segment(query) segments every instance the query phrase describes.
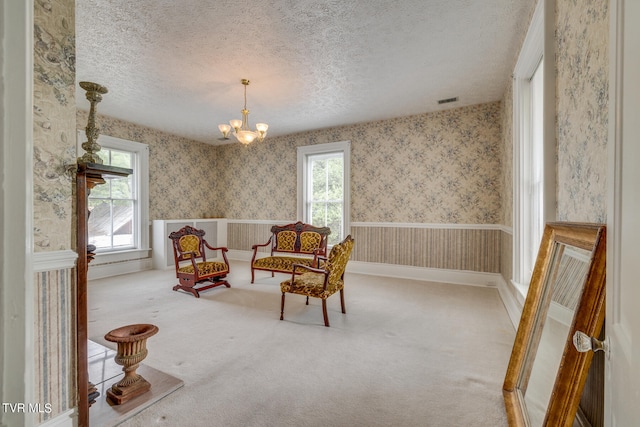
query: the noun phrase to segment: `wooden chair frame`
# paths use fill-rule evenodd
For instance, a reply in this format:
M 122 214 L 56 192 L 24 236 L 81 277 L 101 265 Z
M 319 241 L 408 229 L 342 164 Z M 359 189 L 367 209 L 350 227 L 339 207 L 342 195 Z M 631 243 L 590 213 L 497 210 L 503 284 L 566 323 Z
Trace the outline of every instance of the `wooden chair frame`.
M 291 274 L 291 283 L 293 284 L 297 275 L 303 274 L 305 272 L 312 272 L 324 275 L 323 286 L 323 292 L 326 291 L 329 284 L 329 277 L 332 271 L 326 268 L 312 267 L 301 264 L 294 264 L 292 273 Z M 328 317 L 326 301 L 330 295 L 325 298 L 321 298 L 324 323 L 326 327 L 330 326 Z M 342 314 L 346 314 L 344 295 L 344 287 L 339 290 L 340 296 Z M 281 301 L 281 315 L 280 320 L 284 320 L 285 292 L 282 292 Z M 328 256 L 316 256 L 317 265 L 320 265 L 328 260 Z M 339 245 L 343 245 L 345 242 L 354 240 L 349 234 Z M 339 279 L 344 282 L 344 275 L 346 271 L 346 265 L 347 259 L 344 269 Z M 306 305 L 309 305 L 309 295 L 306 295 Z M 295 271 L 298 269 L 306 270 L 301 272 Z
M 229 250 L 225 247 L 213 247 L 204 239 L 205 231 L 197 229 L 187 225 L 181 229 L 170 234 L 168 238 L 172 240 L 176 273 L 179 283 L 173 287 L 174 291 L 182 290 L 190 293 L 199 299 L 199 292 L 204 290 L 223 285 L 228 288 L 231 286 L 225 278 L 230 272 L 229 262 L 225 253 Z M 205 248 L 215 251 L 221 251 L 223 262 L 226 266 L 225 271 L 217 271 L 213 273 L 204 275 L 199 274 L 198 263 L 207 263 Z M 193 235 L 199 238 L 198 250 L 199 256 L 195 251 L 185 252 L 180 248 L 180 239 L 188 235 Z M 193 269 L 193 273 L 182 272 L 180 264 L 183 261 L 189 261 Z M 209 284 L 195 288 L 204 282 L 209 282 Z

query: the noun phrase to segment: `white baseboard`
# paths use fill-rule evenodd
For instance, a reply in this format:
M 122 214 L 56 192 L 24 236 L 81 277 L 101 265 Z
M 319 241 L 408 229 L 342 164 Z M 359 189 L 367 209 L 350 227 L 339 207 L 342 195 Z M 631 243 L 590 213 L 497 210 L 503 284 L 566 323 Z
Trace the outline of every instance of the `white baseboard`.
M 104 264 L 95 264 L 97 265 L 90 264 L 88 270 L 88 280 L 94 280 L 118 275 L 138 272 L 152 269 L 152 258 L 145 258 L 141 259 L 138 259 L 127 261 Z
M 347 266 L 347 272 L 380 276 L 430 281 L 465 285 L 494 287 L 497 286 L 500 275 L 496 273 L 488 273 L 458 270 L 439 269 L 431 268 L 368 262 L 350 261 Z
M 43 423 L 38 426 L 40 427 L 75 427 L 77 424 L 77 413 L 75 408 L 65 411 L 54 418 Z
M 523 301 L 517 299 L 514 293 L 516 291 L 506 282 L 502 276 L 500 276 L 500 280 L 498 284 L 498 290 L 502 301 L 513 325 L 516 330 L 518 328 L 523 307 Z
M 354 273 L 419 280 L 474 286 L 496 287 L 513 325 L 517 330 L 522 310 L 523 303 L 517 300 L 507 284 L 501 274 L 467 271 L 429 268 L 390 264 L 350 261 L 347 266 L 347 272 Z M 252 251 L 230 250 L 227 253 L 228 258 L 233 260 L 250 261 L 252 256 Z M 258 254 L 263 257 L 269 254 Z

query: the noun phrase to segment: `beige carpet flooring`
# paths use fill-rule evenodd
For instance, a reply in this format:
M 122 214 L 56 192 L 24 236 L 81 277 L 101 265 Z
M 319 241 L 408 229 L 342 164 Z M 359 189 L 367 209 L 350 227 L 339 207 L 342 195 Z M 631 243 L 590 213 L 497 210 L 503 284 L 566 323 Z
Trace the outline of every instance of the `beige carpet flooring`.
M 231 261 L 230 288 L 219 287 L 203 292 L 200 299 L 171 289 L 176 282 L 173 271 L 150 271 L 91 281 L 89 285 L 89 338 L 113 349 L 114 345 L 103 338 L 113 328 L 135 323 L 154 323 L 160 332 L 148 341 L 149 354 L 143 363 L 184 380 L 185 386 L 121 424 L 127 426 L 507 426 L 501 389 L 515 335 L 515 331 L 495 288 L 455 285 L 346 273 L 346 314 L 341 314 L 338 294 L 327 300 L 331 328 L 324 327 L 320 301 L 312 299 L 307 307 L 302 296 L 287 294 L 284 321 L 280 321 L 280 283 L 286 276 L 257 271 L 255 284 L 251 284 L 248 262 Z

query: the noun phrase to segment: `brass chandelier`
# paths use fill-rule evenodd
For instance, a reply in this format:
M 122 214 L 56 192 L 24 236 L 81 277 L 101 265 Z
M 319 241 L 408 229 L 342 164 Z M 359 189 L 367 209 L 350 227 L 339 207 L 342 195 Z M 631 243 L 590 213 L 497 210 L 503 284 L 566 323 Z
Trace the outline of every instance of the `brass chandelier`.
M 249 111 L 246 106 L 246 93 L 247 87 L 250 83 L 248 79 L 242 79 L 241 82 L 244 86 L 244 107 L 241 111 L 242 115 L 242 120 L 230 120 L 230 125 L 224 124 L 220 124 L 218 127 L 222 134 L 224 139 L 229 139 L 229 134 L 232 128 L 234 132 L 233 134 L 239 142 L 246 145 L 251 143 L 256 139 L 260 142 L 262 142 L 266 136 L 268 127 L 267 123 L 257 123 L 255 132 L 249 129 L 248 119 Z

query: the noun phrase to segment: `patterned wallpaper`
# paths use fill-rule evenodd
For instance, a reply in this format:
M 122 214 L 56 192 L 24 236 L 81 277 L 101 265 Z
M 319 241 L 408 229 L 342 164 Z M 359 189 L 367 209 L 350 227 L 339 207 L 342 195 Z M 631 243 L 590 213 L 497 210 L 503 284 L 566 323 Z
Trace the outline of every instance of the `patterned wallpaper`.
M 217 148 L 218 161 L 222 166 L 220 183 L 226 195 L 225 201 L 217 206 L 219 215 L 237 219 L 296 219 L 296 146 L 350 140 L 351 144 L 351 221 L 358 222 L 461 223 L 472 224 L 498 224 L 502 222 L 502 171 L 503 149 L 501 135 L 501 102 L 485 104 L 413 116 L 302 133 L 276 138 L 267 138 L 264 143 L 247 146 L 229 144 Z
M 557 21 L 556 36 L 558 172 L 557 180 L 558 202 L 558 219 L 564 221 L 606 222 L 606 194 L 608 115 L 608 71 L 609 63 L 608 40 L 608 27 L 609 17 L 608 2 L 597 0 L 558 1 L 556 16 Z
M 34 21 L 34 142 L 34 202 L 33 206 L 34 222 L 34 248 L 35 252 L 64 250 L 72 248 L 72 184 L 71 177 L 65 173 L 65 163 L 75 162 L 75 50 L 75 1 L 61 0 L 52 5 L 47 2 L 35 2 Z
M 149 220 L 166 219 L 203 218 L 213 216 L 220 199 L 216 189 L 218 164 L 213 146 L 209 145 L 98 114 L 96 121 L 101 134 L 148 144 L 149 150 Z M 88 118 L 88 111 L 77 110 L 77 128 L 84 131 Z M 108 96 L 108 92 L 103 98 L 104 103 Z

